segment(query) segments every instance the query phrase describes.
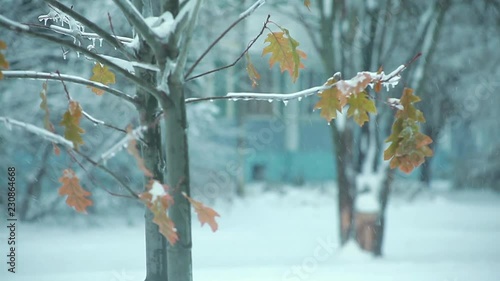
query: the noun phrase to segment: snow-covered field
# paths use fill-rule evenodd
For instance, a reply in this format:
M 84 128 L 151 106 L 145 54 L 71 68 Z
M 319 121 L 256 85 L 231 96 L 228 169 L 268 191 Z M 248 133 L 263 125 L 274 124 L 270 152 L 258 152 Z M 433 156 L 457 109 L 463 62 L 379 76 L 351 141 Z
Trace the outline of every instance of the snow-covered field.
M 379 281 L 385 280 L 452 281 L 500 281 L 500 195 L 488 192 L 461 192 L 457 193 L 439 192 L 432 198 L 424 194 L 411 203 L 397 198 L 391 198 L 388 214 L 384 258 L 376 259 L 361 253 L 353 243 L 340 250 L 337 243 L 336 201 L 333 193 L 313 190 L 286 188 L 284 197 L 274 192 L 251 191 L 247 199 L 231 203 L 219 202 L 215 207 L 221 215 L 218 232 L 212 233 L 208 227 L 201 228 L 198 222 L 194 220 L 193 241 L 194 281 L 238 281 L 249 280 L 262 281 L 339 280 L 343 281 L 356 280 Z M 0 275 L 0 280 L 53 281 L 129 281 L 144 280 L 145 263 L 143 226 L 138 215 L 137 224 L 130 226 L 114 223 L 104 227 L 56 227 L 42 224 L 30 225 L 20 225 L 17 230 L 17 274 L 11 274 L 6 271 L 5 258 L 5 244 L 0 246 L 3 258 Z

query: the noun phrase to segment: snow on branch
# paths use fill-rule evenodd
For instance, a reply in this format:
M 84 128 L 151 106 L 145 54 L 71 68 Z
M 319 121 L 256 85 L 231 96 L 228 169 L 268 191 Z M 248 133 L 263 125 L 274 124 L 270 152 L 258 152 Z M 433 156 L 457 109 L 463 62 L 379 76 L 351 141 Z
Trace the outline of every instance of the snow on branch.
M 282 101 L 286 103 L 290 100 L 296 99 L 300 100 L 305 97 L 312 95 L 320 91 L 328 89 L 334 86 L 335 84 L 330 85 L 326 85 L 318 86 L 310 88 L 297 92 L 287 94 L 273 93 L 263 93 L 245 92 L 239 93 L 229 92 L 226 96 L 218 97 L 192 98 L 185 99 L 185 103 L 192 103 L 204 101 L 210 101 L 223 99 L 227 99 L 235 101 L 240 100 L 266 100 L 270 102 L 275 101 Z
M 124 99 L 134 104 L 136 103 L 135 98 L 124 93 L 116 89 L 107 86 L 101 83 L 88 80 L 77 76 L 62 74 L 41 72 L 31 71 L 2 71 L 5 78 L 24 78 L 44 80 L 61 80 L 71 82 L 77 84 L 85 85 L 97 88 Z
M 135 139 L 139 139 L 143 137 L 143 132 L 149 127 L 145 126 L 139 126 L 139 127 L 133 130 L 129 133 L 123 138 L 114 145 L 108 150 L 101 155 L 101 161 L 105 163 L 108 160 L 112 158 L 120 151 L 124 148 L 126 148 L 130 140 Z
M 265 4 L 266 1 L 264 0 L 257 0 L 256 2 L 245 11 L 243 12 L 239 15 L 239 19 L 242 19 L 247 17 L 253 13 L 256 10 L 260 7 Z
M 88 50 L 85 48 L 62 39 L 43 33 L 32 30 L 29 26 L 20 24 L 12 21 L 0 15 L 0 25 L 16 32 L 23 33 L 27 34 L 31 36 L 41 38 L 48 41 L 53 42 L 60 45 L 68 47 L 106 65 L 124 76 L 130 81 L 142 88 L 156 97 L 160 99 L 160 92 L 154 87 L 145 82 L 141 79 L 130 73 L 125 69 L 116 64 L 100 55 Z
M 346 96 L 362 91 L 369 85 L 373 88 L 378 82 L 388 90 L 390 86 L 395 87 L 401 79 L 400 75 L 408 66 L 410 64 L 420 56 L 418 53 L 411 61 L 404 65 L 400 66 L 390 73 L 386 75 L 382 70 L 380 73 L 376 72 L 358 72 L 357 75 L 350 79 L 346 80 L 341 80 L 341 74 L 338 72 L 323 85 L 310 88 L 300 91 L 288 94 L 274 93 L 239 92 L 241 93 L 231 92 L 225 96 L 219 97 L 187 98 L 184 103 L 192 103 L 204 101 L 209 101 L 227 99 L 235 101 L 240 100 L 266 100 L 270 102 L 275 101 L 283 101 L 286 105 L 289 100 L 298 99 L 299 101 L 303 98 L 331 88 L 335 86 L 342 93 Z M 330 84 L 331 80 L 337 81 Z
M 91 40 L 93 45 L 95 46 L 95 40 L 99 40 L 100 42 L 100 46 L 102 46 L 102 42 L 103 38 L 99 35 L 96 33 L 81 32 L 77 34 L 84 38 Z M 74 32 L 70 29 L 62 27 L 60 27 L 56 25 L 49 25 L 49 28 L 54 31 L 61 34 L 73 37 L 76 41 L 76 39 L 74 36 Z M 130 43 L 134 40 L 133 39 L 128 37 L 116 36 L 115 38 L 121 42 L 124 43 Z
M 59 135 L 53 133 L 49 131 L 30 124 L 19 121 L 6 117 L 0 116 L 0 121 L 2 121 L 8 130 L 11 130 L 12 125 L 23 128 L 28 131 L 47 140 L 55 143 L 60 144 L 73 149 L 73 143 L 67 140 L 63 137 Z
M 125 16 L 133 26 L 137 32 L 141 35 L 150 46 L 156 51 L 160 48 L 159 43 L 158 36 L 145 21 L 141 14 L 136 8 L 131 1 L 127 0 L 112 0 L 120 9 Z
M 318 86 L 310 88 L 300 91 L 292 93 L 287 94 L 271 93 L 259 93 L 245 92 L 239 93 L 231 92 L 226 95 L 226 98 L 230 99 L 234 101 L 243 99 L 244 100 L 265 100 L 272 101 L 276 100 L 281 101 L 286 101 L 294 99 L 301 99 L 308 96 L 312 95 L 320 91 L 325 90 L 330 88 L 334 85 L 326 85 Z

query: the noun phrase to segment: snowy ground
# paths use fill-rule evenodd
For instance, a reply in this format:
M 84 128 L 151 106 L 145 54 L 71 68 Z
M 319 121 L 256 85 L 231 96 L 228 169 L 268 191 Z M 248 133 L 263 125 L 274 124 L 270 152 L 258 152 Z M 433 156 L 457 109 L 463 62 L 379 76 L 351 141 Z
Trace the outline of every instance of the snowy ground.
M 337 246 L 335 197 L 327 192 L 300 190 L 289 188 L 284 196 L 272 192 L 264 193 L 255 191 L 244 201 L 217 204 L 216 208 L 221 215 L 218 232 L 212 233 L 208 227 L 200 228 L 197 221 L 194 225 L 194 246 L 193 253 L 195 281 L 235 281 L 252 280 L 259 281 L 340 280 L 344 281 L 357 280 L 380 281 L 384 280 L 453 281 L 469 280 L 480 281 L 500 281 L 500 196 L 489 192 L 466 192 L 454 193 L 440 192 L 432 198 L 425 195 L 412 203 L 393 197 L 388 210 L 387 233 L 383 259 L 374 259 L 359 252 L 355 245 L 350 245 L 340 251 Z M 115 224 L 105 227 L 56 228 L 45 225 L 20 225 L 17 230 L 17 274 L 11 274 L 6 271 L 4 260 L 1 264 L 0 280 L 53 281 L 85 281 L 89 280 L 120 281 L 144 280 L 144 243 L 143 226 L 139 223 L 130 227 Z M 1 245 L 3 260 L 6 245 Z

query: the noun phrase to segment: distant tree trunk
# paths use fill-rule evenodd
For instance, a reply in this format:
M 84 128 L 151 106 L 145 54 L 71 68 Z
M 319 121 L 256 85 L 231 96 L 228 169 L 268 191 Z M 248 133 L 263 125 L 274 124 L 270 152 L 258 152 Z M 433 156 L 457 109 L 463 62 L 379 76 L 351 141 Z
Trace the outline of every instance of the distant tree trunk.
M 421 167 L 420 180 L 425 186 L 425 187 L 429 188 L 432 176 L 431 164 L 433 158 L 428 158 L 422 165 Z M 431 139 L 435 140 L 437 136 L 437 133 L 432 126 L 424 126 L 423 130 L 424 134 L 428 135 Z M 430 148 L 434 148 L 436 146 L 431 144 Z
M 334 122 L 332 121 L 331 126 L 335 148 L 335 155 L 336 163 L 338 192 L 339 232 L 341 245 L 344 245 L 350 238 L 352 230 L 352 226 L 354 206 L 354 199 L 355 193 L 354 193 L 352 181 L 349 179 L 347 170 L 350 166 L 352 155 L 350 153 L 352 150 L 352 132 L 348 129 L 340 131 Z
M 382 248 L 385 231 L 385 219 L 386 221 L 385 215 L 391 187 L 394 177 L 394 170 L 391 169 L 387 171 L 388 175 L 383 184 L 382 190 L 381 190 L 379 199 L 381 203 L 381 208 L 379 216 L 378 221 L 375 225 L 374 232 L 375 235 L 374 240 L 374 247 L 373 252 L 375 256 L 382 256 Z
M 40 192 L 41 185 L 40 183 L 47 171 L 48 166 L 49 165 L 45 164 L 40 167 L 33 179 L 28 183 L 25 194 L 20 204 L 19 211 L 19 220 L 26 220 L 30 205 L 30 203 L 34 197 L 36 197 Z M 42 163 L 47 163 L 47 160 L 52 150 L 52 145 L 46 145 L 43 152 L 42 157 Z

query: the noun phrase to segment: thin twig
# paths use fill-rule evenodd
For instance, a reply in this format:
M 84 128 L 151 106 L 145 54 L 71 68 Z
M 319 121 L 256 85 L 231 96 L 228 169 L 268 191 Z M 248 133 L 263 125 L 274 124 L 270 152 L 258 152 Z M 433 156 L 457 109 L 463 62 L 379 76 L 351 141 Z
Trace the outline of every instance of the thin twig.
M 57 73 L 60 80 L 63 86 L 64 91 L 68 100 L 69 103 L 71 101 L 71 97 L 64 81 L 65 80 L 62 80 L 60 72 L 57 69 L 56 72 Z
M 270 14 L 269 16 L 268 14 L 266 21 L 265 21 L 263 26 L 259 33 L 255 38 L 251 40 L 247 47 L 234 62 L 228 65 L 211 70 L 191 77 L 185 79 L 186 82 L 206 75 L 225 69 L 232 67 L 239 61 L 252 46 L 256 41 L 263 33 L 264 31 L 267 27 L 267 23 L 269 23 Z
M 113 25 L 111 16 L 109 12 L 107 13 L 109 24 L 110 24 L 110 28 L 112 33 L 115 38 L 117 38 L 116 34 L 115 33 Z
M 106 122 L 96 119 L 86 112 L 82 110 L 82 114 L 89 120 L 95 124 L 98 125 L 102 125 L 106 127 L 114 129 L 123 133 L 127 133 L 126 131 L 117 127 L 113 125 L 107 124 Z M 59 71 L 57 69 L 56 72 L 58 75 L 63 86 L 64 90 L 69 103 L 72 100 L 68 90 L 64 81 L 64 80 L 61 79 L 61 75 Z
M 80 167 L 86 174 L 87 176 L 94 185 L 99 187 L 103 189 L 104 191 L 113 196 L 126 198 L 133 199 L 134 199 L 134 197 L 127 195 L 115 193 L 109 190 L 101 185 L 98 185 L 95 179 L 83 165 L 75 156 L 72 152 L 71 150 L 67 150 L 68 155 L 70 155 L 70 156 L 74 162 L 76 162 Z
M 124 182 L 112 171 L 100 163 L 97 162 L 93 160 L 88 156 L 84 154 L 77 150 L 71 150 L 73 151 L 89 162 L 93 165 L 99 168 L 110 175 L 111 176 L 118 182 L 129 192 L 132 197 L 139 200 L 140 199 L 136 192 Z
M 194 63 L 189 69 L 186 73 L 184 77 L 186 79 L 193 71 L 196 67 L 210 51 L 222 38 L 224 38 L 227 33 L 239 23 L 252 14 L 252 13 L 259 6 L 255 6 L 257 7 L 250 11 L 252 12 L 243 13 L 241 14 L 239 18 L 235 21 L 228 27 L 217 37 Z M 256 4 L 257 4 L 261 2 L 256 2 Z M 255 4 L 251 6 L 253 7 Z
M 405 70 L 415 61 L 423 54 L 419 52 L 408 62 L 401 68 L 397 71 L 388 76 L 387 78 L 379 82 L 383 83 L 386 82 L 387 82 L 394 78 L 394 77 L 398 76 Z

